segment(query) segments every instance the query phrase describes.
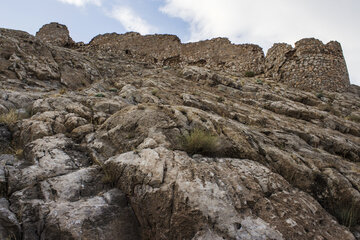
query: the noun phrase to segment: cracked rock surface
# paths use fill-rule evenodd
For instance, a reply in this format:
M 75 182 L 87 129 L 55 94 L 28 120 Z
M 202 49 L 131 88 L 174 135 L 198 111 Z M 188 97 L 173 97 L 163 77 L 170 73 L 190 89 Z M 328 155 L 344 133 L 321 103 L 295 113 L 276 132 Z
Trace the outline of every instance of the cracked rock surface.
M 195 240 L 222 239 L 310 239 L 347 240 L 360 239 L 360 87 L 353 85 L 343 92 L 319 91 L 305 91 L 289 87 L 258 70 L 255 77 L 243 77 L 228 63 L 220 64 L 200 61 L 181 63 L 181 58 L 167 58 L 168 65 L 160 66 L 155 60 L 127 48 L 125 43 L 118 44 L 119 49 L 112 50 L 106 37 L 98 37 L 96 41 L 86 45 L 73 43 L 64 25 L 54 36 L 46 35 L 59 30 L 52 24 L 43 29 L 38 37 L 16 30 L 0 29 L 0 239 L 22 240 L 129 239 L 191 239 Z M 183 141 L 196 128 L 216 137 L 216 145 L 207 152 L 186 152 Z

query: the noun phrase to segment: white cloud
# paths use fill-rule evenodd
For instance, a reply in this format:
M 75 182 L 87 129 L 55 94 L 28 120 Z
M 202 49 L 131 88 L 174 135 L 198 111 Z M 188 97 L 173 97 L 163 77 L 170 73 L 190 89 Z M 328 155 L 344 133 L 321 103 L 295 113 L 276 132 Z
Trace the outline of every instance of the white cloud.
M 86 5 L 87 4 L 93 4 L 97 6 L 101 6 L 102 2 L 102 0 L 58 0 L 58 1 L 65 3 L 74 5 L 78 7 L 81 7 Z
M 360 85 L 360 57 L 360 45 L 358 45 L 360 37 L 360 31 L 357 31 L 357 25 L 360 21 L 360 2 L 357 0 L 345 0 L 341 1 L 335 0 L 304 0 L 300 1 L 284 0 L 199 0 L 165 0 L 165 4 L 160 10 L 170 16 L 180 18 L 189 23 L 191 35 L 189 41 L 196 41 L 220 36 L 227 37 L 233 42 L 238 43 L 256 43 L 266 49 L 276 42 L 286 42 L 292 44 L 301 38 L 310 37 L 315 37 L 325 42 L 332 40 L 337 40 L 342 44 L 352 82 Z
M 141 34 L 147 34 L 156 32 L 156 28 L 152 26 L 134 12 L 131 8 L 123 6 L 117 6 L 112 9 L 112 10 L 109 14 L 109 15 L 117 20 L 122 24 L 126 31 L 133 31 L 138 32 Z

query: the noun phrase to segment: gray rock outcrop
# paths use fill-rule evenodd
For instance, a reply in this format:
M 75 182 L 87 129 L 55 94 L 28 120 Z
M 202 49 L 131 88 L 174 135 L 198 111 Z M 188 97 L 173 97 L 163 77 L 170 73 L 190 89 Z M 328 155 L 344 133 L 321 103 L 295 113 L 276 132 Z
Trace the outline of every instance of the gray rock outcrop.
M 295 74 L 287 78 L 287 65 L 321 52 L 322 56 L 314 62 L 334 55 L 344 71 L 340 46 L 335 43 L 324 45 L 315 40 L 300 41 L 295 48 L 282 44 L 275 45 L 265 59 L 261 49 L 254 45 L 235 45 L 222 38 L 197 43 L 181 44 L 177 37 L 168 35 L 107 34 L 96 37 L 89 45 L 70 47 L 69 33 L 66 28 L 57 28 L 55 23 L 41 29 L 36 37 L 21 31 L 0 29 L 0 160 L 0 238 L 13 240 L 80 239 L 191 239 L 195 240 L 220 239 L 307 239 L 352 240 L 360 239 L 360 93 L 358 86 L 348 86 L 346 78 L 338 82 L 331 82 L 324 88 L 308 88 L 294 84 Z M 256 76 L 244 77 L 244 71 L 252 70 Z M 343 86 L 341 91 L 328 91 L 339 85 Z M 340 80 L 344 72 L 333 77 Z M 316 73 L 324 77 L 322 70 Z
M 72 47 L 76 44 L 75 43 L 70 36 L 67 26 L 57 23 L 53 22 L 45 25 L 40 28 L 40 30 L 36 33 L 36 37 L 40 39 L 45 42 L 61 47 Z

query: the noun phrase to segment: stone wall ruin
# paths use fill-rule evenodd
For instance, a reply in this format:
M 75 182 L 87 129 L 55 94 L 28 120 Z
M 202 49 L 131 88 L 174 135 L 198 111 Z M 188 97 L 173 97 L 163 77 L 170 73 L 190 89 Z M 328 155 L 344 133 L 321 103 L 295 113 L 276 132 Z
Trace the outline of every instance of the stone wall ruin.
M 266 59 L 262 47 L 252 44 L 233 44 L 226 38 L 220 38 L 183 44 L 177 36 L 164 34 L 144 35 L 133 32 L 122 34 L 110 33 L 96 36 L 86 45 L 74 44 L 65 25 L 51 23 L 42 27 L 36 35 L 41 40 L 60 46 L 67 46 L 71 45 L 81 51 L 99 51 L 103 53 L 129 58 L 160 66 L 175 66 L 194 65 L 209 68 L 215 71 L 219 70 L 228 71 L 239 76 L 245 76 L 245 72 L 253 72 L 257 75 L 263 74 L 267 77 L 287 84 L 292 87 L 300 88 L 304 90 L 315 90 L 346 91 L 350 85 L 349 76 L 340 43 L 334 41 L 324 44 L 319 40 L 312 38 L 303 39 L 295 43 L 295 47 L 284 43 L 276 43 L 267 51 Z
M 90 42 L 88 47 L 118 53 L 124 53 L 136 59 L 164 66 L 171 65 L 194 65 L 207 67 L 216 70 L 222 70 L 229 69 L 240 74 L 244 75 L 246 71 L 251 71 L 257 74 L 263 73 L 265 57 L 261 47 L 251 44 L 232 44 L 227 38 L 217 38 L 198 42 L 182 44 L 177 36 L 173 35 L 147 35 L 143 36 L 137 33 L 131 32 L 132 33 L 120 34 L 111 33 L 97 36 Z
M 341 91 L 345 91 L 350 85 L 349 77 L 345 61 L 340 43 L 334 41 L 324 44 L 319 40 L 312 38 L 306 38 L 295 43 L 295 49 L 286 43 L 275 44 L 268 50 L 265 63 L 265 75 L 279 81 L 286 83 L 290 86 L 300 88 L 304 90 L 320 90 Z

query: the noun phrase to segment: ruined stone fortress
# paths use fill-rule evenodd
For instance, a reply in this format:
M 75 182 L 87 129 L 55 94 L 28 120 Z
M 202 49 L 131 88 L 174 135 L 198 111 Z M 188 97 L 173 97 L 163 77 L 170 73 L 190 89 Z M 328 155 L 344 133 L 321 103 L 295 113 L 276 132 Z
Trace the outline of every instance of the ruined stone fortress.
M 122 34 L 111 33 L 95 36 L 88 45 L 76 43 L 70 38 L 68 29 L 63 25 L 56 23 L 46 25 L 40 29 L 36 36 L 45 41 L 51 42 L 61 46 L 77 48 L 84 48 L 105 51 L 112 54 L 121 54 L 134 59 L 162 66 L 171 66 L 194 65 L 210 68 L 215 71 L 219 70 L 235 72 L 240 76 L 244 76 L 246 72 L 252 72 L 256 75 L 262 75 L 285 83 L 292 87 L 296 87 L 305 90 L 318 90 L 345 91 L 350 85 L 349 77 L 341 46 L 338 42 L 334 41 L 324 44 L 319 40 L 312 38 L 303 39 L 295 43 L 295 47 L 284 43 L 275 43 L 265 55 L 261 47 L 253 44 L 233 44 L 226 38 L 218 38 L 192 43 L 183 44 L 177 36 L 160 34 L 142 36 L 138 33 L 133 32 Z

